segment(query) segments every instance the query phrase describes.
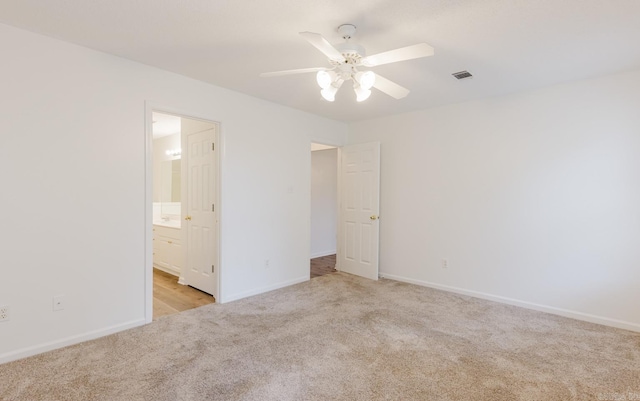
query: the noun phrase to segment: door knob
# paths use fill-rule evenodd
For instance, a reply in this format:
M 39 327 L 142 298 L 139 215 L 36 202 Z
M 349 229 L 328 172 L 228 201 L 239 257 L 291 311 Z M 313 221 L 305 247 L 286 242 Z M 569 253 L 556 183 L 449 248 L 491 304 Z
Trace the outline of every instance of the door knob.
M 187 216 L 186 215 L 185 220 L 189 221 L 193 219 L 192 218 L 191 216 Z
M 380 216 L 372 215 L 370 217 L 371 220 L 377 220 L 379 217 Z

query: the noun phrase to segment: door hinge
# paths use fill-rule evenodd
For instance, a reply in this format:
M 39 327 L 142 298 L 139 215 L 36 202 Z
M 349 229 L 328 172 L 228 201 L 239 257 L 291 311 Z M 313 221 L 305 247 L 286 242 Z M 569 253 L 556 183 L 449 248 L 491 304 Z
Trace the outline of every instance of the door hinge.
M 215 143 L 212 143 L 212 151 L 216 150 L 215 149 Z
M 215 269 L 213 264 L 211 267 L 212 267 L 211 272 L 214 273 Z
M 212 212 L 215 212 L 215 206 L 216 205 L 212 204 Z

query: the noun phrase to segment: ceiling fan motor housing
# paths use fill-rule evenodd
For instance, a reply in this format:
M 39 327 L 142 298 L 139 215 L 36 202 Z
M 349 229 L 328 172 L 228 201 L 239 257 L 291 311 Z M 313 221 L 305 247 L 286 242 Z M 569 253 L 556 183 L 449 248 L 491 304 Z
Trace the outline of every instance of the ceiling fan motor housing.
M 334 46 L 343 56 L 345 59 L 345 64 L 350 64 L 355 65 L 359 64 L 361 59 L 365 57 L 366 53 L 364 47 L 360 45 L 350 43 L 349 41 L 356 31 L 355 25 L 351 24 L 344 24 L 339 26 L 337 30 L 342 36 L 345 41 L 345 43 L 338 44 Z
M 348 43 L 343 43 L 333 46 L 339 51 L 340 51 L 347 61 L 350 62 L 349 58 L 354 59 L 358 59 L 352 61 L 358 61 L 362 58 L 366 56 L 366 52 L 363 46 L 346 42 Z

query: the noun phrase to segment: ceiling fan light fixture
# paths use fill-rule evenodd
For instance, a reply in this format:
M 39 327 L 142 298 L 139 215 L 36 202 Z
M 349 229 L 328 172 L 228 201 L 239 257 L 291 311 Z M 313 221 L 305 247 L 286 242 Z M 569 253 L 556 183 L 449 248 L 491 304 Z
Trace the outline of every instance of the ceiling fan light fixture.
M 329 88 L 325 88 L 321 90 L 321 94 L 324 99 L 332 103 L 335 99 L 335 95 L 337 92 L 338 88 L 331 86 L 327 87 Z
M 374 85 L 376 76 L 374 75 L 376 74 L 371 71 L 367 71 L 363 72 L 358 72 L 355 77 L 356 81 L 359 83 L 360 87 L 366 90 L 367 90 L 371 89 Z
M 326 71 L 322 70 L 324 71 L 318 71 L 316 78 L 317 82 L 320 87 L 320 88 L 325 89 L 329 88 L 335 79 L 336 78 L 336 74 L 332 71 Z
M 366 89 L 361 86 L 360 86 L 353 87 L 357 97 L 356 98 L 357 102 L 361 102 L 366 100 L 370 97 L 371 93 L 371 89 Z
M 335 100 L 335 96 L 337 92 L 342 85 L 344 81 L 342 78 L 338 77 L 334 74 L 335 80 L 326 88 L 321 89 L 321 94 L 324 99 L 330 102 L 332 102 Z

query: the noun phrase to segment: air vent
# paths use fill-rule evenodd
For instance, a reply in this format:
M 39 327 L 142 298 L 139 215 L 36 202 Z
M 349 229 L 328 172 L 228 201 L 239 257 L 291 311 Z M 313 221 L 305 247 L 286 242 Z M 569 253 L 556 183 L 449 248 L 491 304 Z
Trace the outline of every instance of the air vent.
M 451 74 L 457 79 L 459 80 L 471 78 L 474 76 L 472 74 L 465 70 L 463 71 L 458 72 Z

